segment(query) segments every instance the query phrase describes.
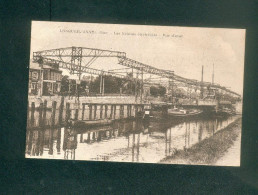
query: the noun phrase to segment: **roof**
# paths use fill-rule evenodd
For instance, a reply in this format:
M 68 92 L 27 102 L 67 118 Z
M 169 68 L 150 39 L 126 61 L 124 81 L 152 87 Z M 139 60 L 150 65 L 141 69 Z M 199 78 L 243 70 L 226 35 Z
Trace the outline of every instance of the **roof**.
M 29 68 L 32 69 L 41 70 L 41 68 L 38 63 L 34 62 L 32 61 L 34 60 L 30 60 L 30 64 Z M 62 71 L 58 69 L 55 69 L 49 65 L 45 65 L 44 63 L 43 68 L 44 69 L 49 69 L 54 70 L 61 73 Z
M 33 62 L 33 60 L 30 60 L 30 63 L 29 68 L 32 69 L 36 69 L 40 70 L 41 68 L 38 63 Z

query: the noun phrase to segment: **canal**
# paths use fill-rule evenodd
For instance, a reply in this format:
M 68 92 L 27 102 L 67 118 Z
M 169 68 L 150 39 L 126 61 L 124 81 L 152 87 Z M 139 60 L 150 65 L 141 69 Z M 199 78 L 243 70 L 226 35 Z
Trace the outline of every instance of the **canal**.
M 208 139 L 225 127 L 237 120 L 241 116 L 230 116 L 222 118 L 211 116 L 202 116 L 201 118 L 173 119 L 156 120 L 152 119 L 143 121 L 142 119 L 128 119 L 120 121 L 115 121 L 113 125 L 86 129 L 72 129 L 64 127 L 54 128 L 31 128 L 27 130 L 26 145 L 26 158 L 64 159 L 79 160 L 108 161 L 131 162 L 137 162 L 156 163 L 169 156 L 173 156 L 177 151 L 186 150 L 206 139 Z

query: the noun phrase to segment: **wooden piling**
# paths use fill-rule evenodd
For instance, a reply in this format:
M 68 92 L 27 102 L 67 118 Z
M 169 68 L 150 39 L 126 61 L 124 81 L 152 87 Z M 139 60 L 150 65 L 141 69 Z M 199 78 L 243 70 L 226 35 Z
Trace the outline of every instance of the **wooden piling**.
M 137 117 L 138 110 L 138 106 L 136 104 L 135 106 L 135 117 Z
M 113 117 L 113 109 L 114 105 L 111 105 L 111 109 L 110 116 L 111 120 Z
M 106 120 L 107 117 L 108 105 L 105 105 L 105 113 L 104 117 Z
M 83 143 L 83 134 L 80 134 L 80 143 Z
M 49 134 L 49 149 L 48 154 L 52 155 L 53 153 L 53 132 L 54 130 L 52 126 L 49 130 L 50 131 Z
M 92 105 L 90 104 L 88 105 L 89 109 L 89 120 L 92 120 Z
M 130 117 L 129 112 L 130 114 L 130 109 L 129 111 L 130 107 L 129 109 L 130 105 L 127 105 L 127 117 Z
M 87 142 L 90 142 L 90 133 L 88 133 Z
M 131 118 L 132 114 L 132 105 L 129 105 L 129 115 Z
M 114 119 L 116 119 L 116 105 L 114 105 Z
M 33 126 L 34 124 L 34 122 L 35 118 L 34 120 L 35 106 L 35 102 L 32 102 L 31 105 L 31 114 L 30 125 Z
M 70 110 L 70 103 L 66 103 L 66 115 L 65 120 L 67 126 L 68 123 L 69 118 L 70 120 L 70 113 L 71 115 Z
M 29 123 L 30 120 L 29 119 L 30 114 L 29 116 L 30 113 L 28 112 L 30 112 L 29 103 L 28 101 L 27 108 L 27 124 L 26 124 L 28 128 L 29 126 L 30 121 Z
M 120 105 L 120 118 L 124 118 L 124 106 L 122 105 Z
M 59 109 L 59 122 L 58 120 L 59 125 L 61 125 L 63 121 L 63 116 L 64 102 L 64 96 L 62 96 L 61 99 L 61 101 Z
M 57 145 L 56 143 L 57 154 L 60 154 L 61 144 L 61 128 L 58 128 L 57 137 Z
M 79 110 L 77 108 L 75 111 L 75 115 L 74 119 L 77 120 L 78 120 Z
M 100 109 L 100 119 L 104 118 L 102 117 L 103 113 L 103 104 L 101 104 Z
M 55 125 L 55 121 L 56 107 L 57 103 L 58 102 L 54 101 L 52 103 L 52 108 L 51 121 L 51 126 L 53 127 Z
M 85 108 L 85 104 L 83 104 L 82 107 L 82 120 L 84 120 L 84 116 Z
M 40 103 L 39 108 L 39 122 L 38 122 L 40 127 L 42 127 L 42 119 L 43 107 L 43 103 Z
M 46 124 L 46 118 L 47 104 L 47 100 L 44 100 L 43 109 L 43 121 L 42 125 L 45 126 Z
M 95 103 L 94 108 L 94 121 L 96 119 L 97 113 L 97 105 Z

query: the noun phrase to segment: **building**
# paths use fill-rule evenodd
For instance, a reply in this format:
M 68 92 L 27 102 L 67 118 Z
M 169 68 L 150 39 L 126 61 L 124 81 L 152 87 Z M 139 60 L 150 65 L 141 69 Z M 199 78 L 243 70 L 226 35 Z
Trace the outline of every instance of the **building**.
M 41 71 L 41 69 L 38 64 L 36 64 L 31 61 L 30 63 L 29 76 L 29 82 L 28 91 L 29 95 L 38 95 L 39 89 L 39 78 L 40 80 L 39 76 Z
M 30 62 L 29 79 L 29 95 L 40 95 L 38 96 L 45 95 L 54 95 L 59 94 L 61 87 L 62 72 L 59 68 L 58 64 L 49 64 L 39 65 L 39 64 L 32 61 Z

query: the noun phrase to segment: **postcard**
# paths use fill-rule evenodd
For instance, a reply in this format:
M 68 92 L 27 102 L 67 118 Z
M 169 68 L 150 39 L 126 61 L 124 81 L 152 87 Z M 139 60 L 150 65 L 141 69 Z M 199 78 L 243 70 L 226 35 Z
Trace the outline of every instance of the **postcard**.
M 28 101 L 25 158 L 31 158 L 94 161 L 105 161 L 139 163 L 151 163 L 197 165 L 232 166 L 240 166 L 242 119 L 243 86 L 245 42 L 245 29 L 213 28 L 163 26 L 62 22 L 54 22 L 32 21 L 31 30 L 31 49 L 29 67 Z

